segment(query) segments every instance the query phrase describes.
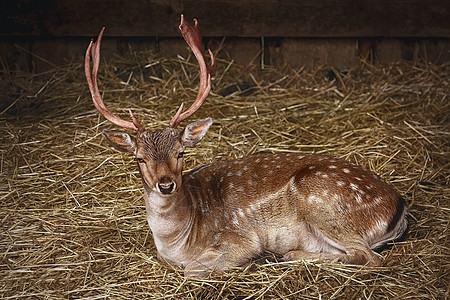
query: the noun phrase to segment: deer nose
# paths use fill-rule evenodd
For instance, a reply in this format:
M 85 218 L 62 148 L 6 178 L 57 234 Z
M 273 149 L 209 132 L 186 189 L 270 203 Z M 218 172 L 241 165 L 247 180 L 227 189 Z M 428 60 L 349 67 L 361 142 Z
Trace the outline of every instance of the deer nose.
M 166 195 L 171 194 L 175 191 L 176 185 L 176 184 L 171 178 L 167 177 L 162 177 L 157 185 L 157 188 L 160 193 Z

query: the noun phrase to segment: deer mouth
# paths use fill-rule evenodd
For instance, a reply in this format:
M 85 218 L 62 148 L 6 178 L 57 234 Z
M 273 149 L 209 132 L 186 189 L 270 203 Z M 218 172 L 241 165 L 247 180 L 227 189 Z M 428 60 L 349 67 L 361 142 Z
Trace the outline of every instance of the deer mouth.
M 163 195 L 169 195 L 175 192 L 176 188 L 176 183 L 172 180 L 169 178 L 162 178 L 160 182 L 156 185 L 156 187 L 159 193 Z

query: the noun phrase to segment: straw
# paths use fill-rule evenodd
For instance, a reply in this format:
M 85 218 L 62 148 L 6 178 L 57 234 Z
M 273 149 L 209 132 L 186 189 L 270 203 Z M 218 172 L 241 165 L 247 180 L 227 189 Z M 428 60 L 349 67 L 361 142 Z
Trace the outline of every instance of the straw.
M 189 121 L 211 116 L 214 122 L 205 139 L 186 154 L 185 170 L 207 163 L 250 155 L 256 152 L 316 152 L 348 159 L 376 172 L 398 189 L 408 202 L 410 213 L 410 231 L 405 241 L 393 244 L 382 252 L 387 264 L 379 268 L 307 262 L 286 263 L 269 254 L 244 267 L 213 275 L 205 279 L 184 279 L 181 268 L 164 265 L 157 261 L 155 247 L 146 220 L 141 181 L 133 158 L 110 148 L 100 133 L 105 129 L 116 129 L 95 111 L 85 81 L 82 62 L 59 67 L 42 74 L 5 70 L 1 74 L 2 103 L 0 109 L 1 162 L 0 197 L 1 240 L 0 298 L 5 299 L 127 299 L 136 298 L 171 299 L 444 299 L 449 297 L 450 249 L 449 231 L 450 109 L 449 89 L 450 65 L 398 62 L 382 65 L 361 64 L 346 72 L 322 67 L 311 70 L 302 69 L 243 66 L 222 59 L 218 52 L 217 69 L 213 79 L 213 91 L 204 105 Z M 161 57 L 151 52 L 142 52 L 100 63 L 99 88 L 109 109 L 127 119 L 129 109 L 150 130 L 166 126 L 181 102 L 189 103 L 195 98 L 198 81 L 198 67 L 193 57 Z

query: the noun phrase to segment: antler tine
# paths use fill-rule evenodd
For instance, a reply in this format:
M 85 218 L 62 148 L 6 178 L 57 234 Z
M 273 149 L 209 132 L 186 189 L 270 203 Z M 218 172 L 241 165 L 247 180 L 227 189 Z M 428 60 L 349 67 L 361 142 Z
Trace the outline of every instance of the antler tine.
M 133 115 L 130 109 L 130 114 L 132 122 L 124 120 L 118 117 L 111 113 L 104 103 L 101 96 L 98 88 L 97 79 L 97 75 L 99 67 L 100 59 L 100 47 L 103 34 L 105 27 L 103 27 L 98 36 L 98 37 L 95 43 L 92 39 L 87 49 L 85 57 L 85 73 L 89 88 L 92 98 L 94 104 L 97 110 L 108 120 L 114 124 L 124 128 L 140 132 L 142 132 L 146 130 Z M 92 58 L 92 70 L 91 67 L 91 56 Z
M 180 107 L 175 115 L 169 123 L 169 127 L 175 128 L 184 120 L 188 118 L 196 112 L 202 105 L 210 93 L 211 87 L 211 75 L 214 71 L 215 67 L 215 59 L 213 53 L 209 50 L 211 61 L 210 65 L 207 65 L 204 58 L 203 53 L 202 39 L 198 27 L 198 23 L 197 19 L 194 19 L 194 27 L 190 26 L 185 20 L 183 15 L 181 15 L 181 20 L 179 28 L 185 40 L 193 52 L 200 66 L 200 82 L 197 96 L 193 104 L 184 112 L 182 112 L 182 105 Z

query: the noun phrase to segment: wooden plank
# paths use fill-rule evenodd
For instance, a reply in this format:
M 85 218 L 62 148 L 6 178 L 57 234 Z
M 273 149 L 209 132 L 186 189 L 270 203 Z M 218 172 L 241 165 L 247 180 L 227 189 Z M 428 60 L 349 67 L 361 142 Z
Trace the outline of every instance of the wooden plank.
M 280 66 L 286 64 L 296 67 L 332 66 L 339 69 L 349 69 L 362 59 L 368 62 L 389 62 L 401 59 L 411 61 L 421 60 L 437 64 L 450 62 L 450 39 L 399 39 L 375 38 L 371 39 L 323 38 L 265 38 L 264 65 Z M 5 68 L 43 72 L 50 69 L 55 65 L 62 65 L 69 61 L 79 62 L 83 60 L 89 38 L 72 39 L 62 38 L 28 40 L 24 39 L 10 40 L 0 40 L 0 58 Z M 116 55 L 124 55 L 128 52 L 147 50 L 155 51 L 166 57 L 174 57 L 178 55 L 185 57 L 192 55 L 182 38 L 166 38 L 162 39 L 134 38 L 105 38 L 101 51 L 102 60 L 108 61 Z M 242 65 L 261 64 L 262 47 L 260 38 L 235 38 L 222 40 L 222 39 L 207 39 L 207 46 L 215 52 L 217 58 L 228 60 Z
M 160 0 L 113 0 L 105 1 L 83 0 L 13 0 L 0 3 L 0 36 L 38 36 L 42 37 L 85 36 L 95 36 L 102 26 L 107 26 L 106 36 L 153 36 L 172 37 L 179 36 L 178 27 L 180 13 L 184 13 L 188 19 L 196 17 L 200 20 L 203 35 L 211 37 L 233 36 L 238 37 L 380 37 L 450 37 L 450 0 L 404 0 L 400 1 L 382 0 L 341 1 L 321 0 L 262 0 L 258 1 L 246 0 L 237 1 L 231 0 L 214 1 L 210 0 L 174 0 L 170 1 Z
M 333 38 L 319 39 L 315 38 L 295 39 L 284 39 L 274 44 L 269 42 L 270 65 L 279 65 L 288 64 L 295 68 L 303 67 L 311 68 L 321 66 L 332 66 L 339 69 L 346 69 L 351 67 L 358 61 L 357 44 L 354 39 L 331 39 Z
M 30 70 L 30 66 L 32 63 L 32 58 L 30 55 L 31 42 L 19 39 L 14 41 L 10 40 L 0 40 L 0 58 L 2 65 L 2 71 L 13 70 Z

